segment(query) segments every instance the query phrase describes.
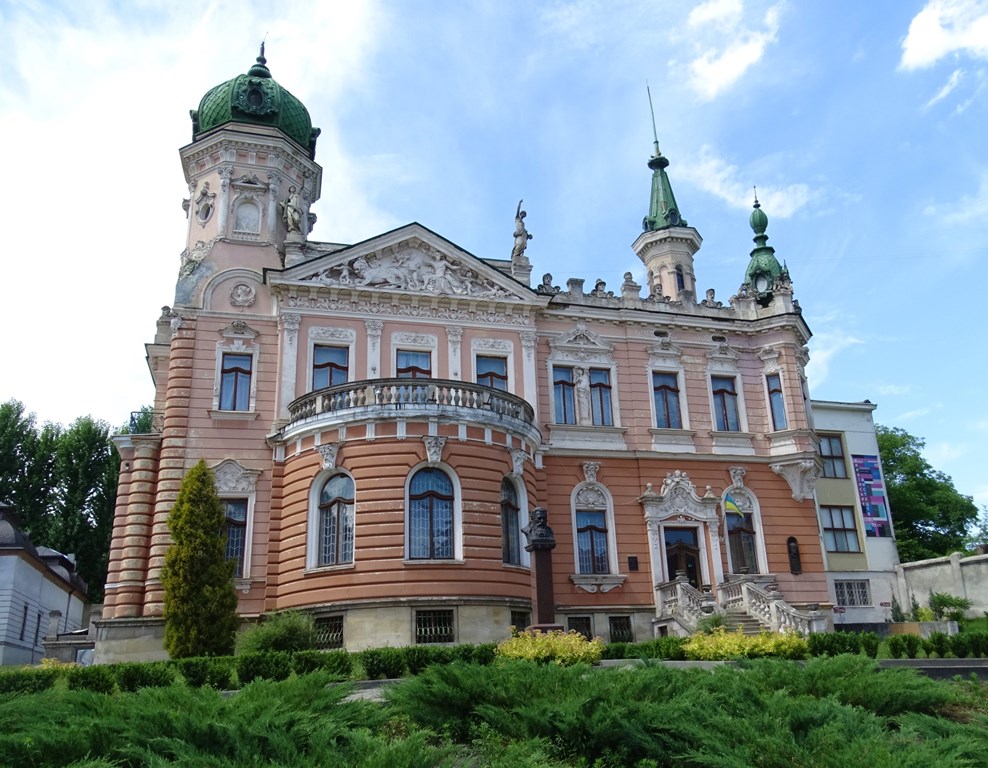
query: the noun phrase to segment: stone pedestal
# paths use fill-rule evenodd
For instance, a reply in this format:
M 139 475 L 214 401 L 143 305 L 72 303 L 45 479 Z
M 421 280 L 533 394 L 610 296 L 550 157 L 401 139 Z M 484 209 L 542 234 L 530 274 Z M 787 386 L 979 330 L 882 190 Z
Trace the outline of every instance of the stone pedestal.
M 526 551 L 532 553 L 532 564 L 535 583 L 533 613 L 534 620 L 532 628 L 547 631 L 563 628 L 555 622 L 554 605 L 553 577 L 551 551 L 556 545 L 553 532 L 547 523 L 547 509 L 539 507 L 533 510 L 532 522 L 522 530 L 528 540 Z

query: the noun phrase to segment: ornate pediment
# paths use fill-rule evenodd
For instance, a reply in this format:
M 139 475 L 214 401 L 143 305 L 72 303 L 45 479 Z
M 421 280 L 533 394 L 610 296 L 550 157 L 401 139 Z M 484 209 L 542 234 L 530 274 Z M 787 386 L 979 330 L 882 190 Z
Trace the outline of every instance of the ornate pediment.
M 719 500 L 713 495 L 711 487 L 707 485 L 703 498 L 698 495 L 695 487 L 686 473 L 680 470 L 676 470 L 667 475 L 662 485 L 661 492 L 656 494 L 651 483 L 647 484 L 646 491 L 638 500 L 643 506 L 645 521 L 682 520 L 694 520 L 717 524 L 716 508 Z
M 353 247 L 335 251 L 293 267 L 283 275 L 291 281 L 335 288 L 395 292 L 475 299 L 533 299 L 532 293 L 495 268 L 417 224 Z
M 580 322 L 570 331 L 560 334 L 549 342 L 552 351 L 551 360 L 568 361 L 596 362 L 603 363 L 612 361 L 613 346 L 588 329 L 584 323 Z

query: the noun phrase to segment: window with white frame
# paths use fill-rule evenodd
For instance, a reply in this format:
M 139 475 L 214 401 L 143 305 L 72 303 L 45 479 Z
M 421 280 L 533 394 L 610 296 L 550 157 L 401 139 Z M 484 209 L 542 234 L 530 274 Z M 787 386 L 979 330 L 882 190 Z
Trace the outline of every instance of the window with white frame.
M 224 529 L 226 544 L 226 559 L 235 562 L 235 575 L 239 577 L 244 573 L 244 561 L 246 549 L 247 520 L 248 502 L 247 498 L 227 498 L 222 500 L 225 518 Z
M 251 544 L 257 479 L 261 470 L 249 469 L 232 459 L 227 459 L 212 468 L 215 479 L 217 492 L 224 510 L 224 533 L 227 559 L 236 563 L 235 578 L 248 578 L 250 574 Z
M 723 376 L 713 375 L 711 379 L 711 389 L 713 401 L 715 429 L 719 431 L 741 432 L 738 404 L 738 398 L 736 378 L 732 376 Z
M 483 355 L 476 355 L 476 383 L 503 391 L 508 391 L 508 372 L 507 359 L 501 356 Z
M 853 507 L 847 506 L 820 506 L 826 549 L 830 552 L 841 552 L 856 553 L 861 551 Z
M 655 415 L 655 427 L 662 429 L 682 429 L 682 415 L 680 401 L 680 391 L 677 372 L 652 371 L 653 400 Z
M 219 403 L 219 410 L 230 411 L 246 411 L 250 410 L 253 369 L 253 356 L 249 354 L 233 353 L 222 353 L 221 363 Z
M 354 539 L 354 482 L 347 474 L 336 474 L 327 479 L 323 484 L 320 492 L 318 510 L 318 541 L 316 565 L 321 567 L 353 563 Z
M 552 370 L 555 413 L 555 424 L 576 424 L 574 366 L 553 366 Z
M 766 382 L 773 428 L 775 431 L 786 430 L 788 425 L 787 421 L 780 373 L 771 373 L 766 376 Z
M 578 562 L 578 574 L 603 574 L 610 573 L 608 550 L 608 531 L 606 510 L 576 509 L 576 527 Z
M 312 388 L 317 389 L 347 383 L 349 376 L 349 347 L 316 344 L 313 348 L 312 363 Z
M 432 378 L 432 359 L 431 352 L 399 349 L 396 353 L 396 378 Z
M 517 489 L 512 481 L 508 478 L 503 478 L 501 486 L 501 517 L 502 539 L 502 561 L 506 564 L 521 565 L 520 522 L 520 509 Z
M 613 426 L 610 370 L 603 368 L 589 368 L 589 386 L 590 390 L 592 422 L 594 426 Z
M 836 602 L 838 606 L 853 607 L 872 606 L 870 591 L 870 582 L 867 580 L 835 580 L 834 584 L 836 596 Z
M 416 471 L 411 478 L 408 488 L 408 559 L 442 560 L 456 557 L 455 526 L 455 495 L 453 482 L 446 472 L 436 467 L 425 467 Z

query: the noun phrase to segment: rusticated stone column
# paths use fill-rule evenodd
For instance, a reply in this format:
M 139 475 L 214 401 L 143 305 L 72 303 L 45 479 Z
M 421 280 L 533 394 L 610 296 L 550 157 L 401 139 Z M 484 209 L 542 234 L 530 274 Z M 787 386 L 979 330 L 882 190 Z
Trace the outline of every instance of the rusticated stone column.
M 173 336 L 171 341 L 162 438 L 157 485 L 151 531 L 151 539 L 143 611 L 145 617 L 156 617 L 163 615 L 163 590 L 161 584 L 161 572 L 164 562 L 164 555 L 171 543 L 167 520 L 176 498 L 185 472 L 186 453 L 195 338 L 195 320 L 182 318 L 179 323 L 173 323 Z

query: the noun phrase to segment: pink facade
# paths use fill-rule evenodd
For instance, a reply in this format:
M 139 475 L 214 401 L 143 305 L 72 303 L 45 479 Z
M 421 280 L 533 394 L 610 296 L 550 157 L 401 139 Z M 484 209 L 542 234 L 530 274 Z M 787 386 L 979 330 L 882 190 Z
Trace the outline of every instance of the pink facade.
M 240 610 L 246 618 L 293 607 L 313 612 L 335 644 L 353 648 L 405 643 L 495 640 L 531 615 L 535 583 L 523 532 L 534 507 L 545 507 L 556 540 L 551 573 L 556 621 L 615 640 L 690 630 L 703 611 L 747 610 L 768 624 L 808 629 L 828 591 L 812 490 L 819 466 L 803 376 L 809 332 L 784 274 L 766 292 L 746 284 L 728 302 L 696 299 L 692 260 L 700 235 L 685 224 L 643 233 L 635 244 L 652 288 L 641 289 L 629 275 L 613 293 L 572 278 L 560 291 L 548 275 L 536 290 L 529 287 L 530 264 L 519 246 L 510 260 L 483 260 L 416 223 L 347 247 L 307 240 L 308 206 L 318 198 L 322 171 L 308 152 L 277 128 L 235 120 L 197 135 L 181 152 L 190 192 L 188 237 L 172 306 L 164 309 L 148 352 L 160 430 L 118 438 L 123 458 L 104 614 L 103 644 L 111 658 L 115 628 L 152 627 L 162 612 L 160 571 L 169 540 L 166 520 L 184 473 L 202 458 L 213 468 L 230 516 L 231 555 L 240 559 Z

